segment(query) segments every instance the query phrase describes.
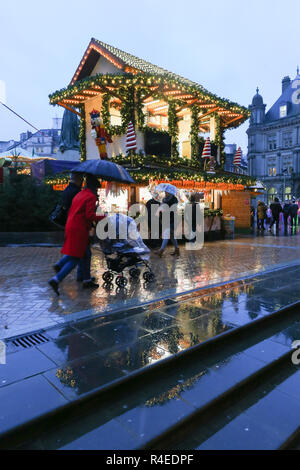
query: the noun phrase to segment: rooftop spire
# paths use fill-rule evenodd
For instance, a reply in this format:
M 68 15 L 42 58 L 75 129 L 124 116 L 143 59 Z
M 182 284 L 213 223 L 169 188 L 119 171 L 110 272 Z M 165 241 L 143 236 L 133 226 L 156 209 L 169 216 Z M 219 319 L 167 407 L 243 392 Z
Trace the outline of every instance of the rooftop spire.
M 258 95 L 259 92 L 259 88 L 257 86 L 256 91 Z
M 299 66 L 297 66 L 297 75 L 299 75 Z

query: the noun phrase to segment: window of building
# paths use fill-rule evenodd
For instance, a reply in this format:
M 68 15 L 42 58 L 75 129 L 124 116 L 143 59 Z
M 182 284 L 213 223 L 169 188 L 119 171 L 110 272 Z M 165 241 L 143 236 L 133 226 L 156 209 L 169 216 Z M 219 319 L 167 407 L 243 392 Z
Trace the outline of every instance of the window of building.
M 268 204 L 269 204 L 274 201 L 274 199 L 277 195 L 277 189 L 275 188 L 270 188 L 268 192 Z
M 284 105 L 280 106 L 280 118 L 286 117 L 287 115 L 287 105 Z
M 276 137 L 274 134 L 273 136 L 269 136 L 268 139 L 268 150 L 275 150 L 277 147 Z
M 269 167 L 268 170 L 268 176 L 276 176 L 277 170 L 276 172 L 276 167 Z
M 285 195 L 284 200 L 291 200 L 292 196 L 291 191 L 291 187 L 286 187 L 285 190 Z
M 283 134 L 283 147 L 287 148 L 292 146 L 293 144 L 292 137 L 292 133 L 285 133 L 287 134 Z

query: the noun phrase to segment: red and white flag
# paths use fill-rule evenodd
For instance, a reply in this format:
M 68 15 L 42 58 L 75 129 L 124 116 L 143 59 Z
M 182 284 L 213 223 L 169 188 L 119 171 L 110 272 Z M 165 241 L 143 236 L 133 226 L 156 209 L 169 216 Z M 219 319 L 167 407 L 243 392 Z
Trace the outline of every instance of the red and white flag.
M 137 148 L 136 137 L 134 127 L 132 123 L 133 122 L 129 122 L 128 127 L 126 139 L 126 149 L 127 151 L 136 150 Z
M 241 158 L 242 154 L 241 148 L 239 147 L 235 155 L 233 163 L 236 166 L 240 166 L 241 162 Z
M 211 158 L 211 148 L 210 137 L 207 137 L 202 153 L 202 158 L 206 158 L 207 159 Z

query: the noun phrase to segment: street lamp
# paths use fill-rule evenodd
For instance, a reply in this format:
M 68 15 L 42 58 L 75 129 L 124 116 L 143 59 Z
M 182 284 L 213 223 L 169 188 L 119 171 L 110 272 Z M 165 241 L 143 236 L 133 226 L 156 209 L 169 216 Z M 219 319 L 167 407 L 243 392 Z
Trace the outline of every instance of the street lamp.
M 284 180 L 283 192 L 283 196 L 282 200 L 285 201 L 285 197 L 286 181 L 285 183 L 286 174 L 288 171 L 287 167 L 286 169 L 285 167 L 282 171 Z

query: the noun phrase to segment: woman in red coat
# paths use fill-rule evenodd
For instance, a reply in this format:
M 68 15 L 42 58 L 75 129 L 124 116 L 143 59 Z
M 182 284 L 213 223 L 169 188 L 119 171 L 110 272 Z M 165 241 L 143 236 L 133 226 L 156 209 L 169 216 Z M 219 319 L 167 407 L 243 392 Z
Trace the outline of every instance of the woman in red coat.
M 78 193 L 73 199 L 71 207 L 69 211 L 65 231 L 65 238 L 63 247 L 61 252 L 65 255 L 59 263 L 59 270 L 56 275 L 47 282 L 59 296 L 58 285 L 79 263 L 84 256 L 89 242 L 89 233 L 93 223 L 102 220 L 105 216 L 97 216 L 95 212 L 97 199 L 97 190 L 100 185 L 96 177 L 88 175 L 86 179 L 86 188 Z

